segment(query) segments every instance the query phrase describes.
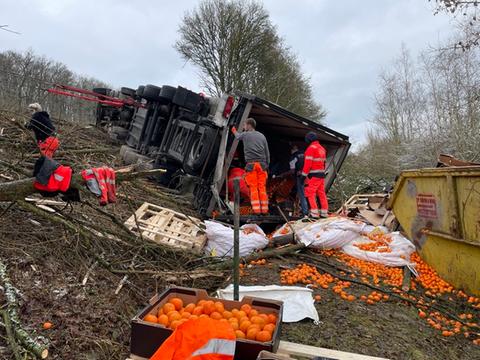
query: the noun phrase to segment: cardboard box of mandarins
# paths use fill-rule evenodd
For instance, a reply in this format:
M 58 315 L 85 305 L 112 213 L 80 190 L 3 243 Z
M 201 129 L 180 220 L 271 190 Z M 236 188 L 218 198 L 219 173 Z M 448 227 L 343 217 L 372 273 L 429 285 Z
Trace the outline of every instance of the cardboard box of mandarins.
M 209 317 L 223 322 L 228 321 L 232 326 L 237 336 L 235 356 L 235 360 L 255 360 L 260 352 L 264 350 L 274 352 L 278 349 L 280 338 L 283 305 L 282 301 L 269 300 L 251 297 L 245 297 L 240 301 L 230 301 L 209 297 L 205 290 L 177 287 L 172 287 L 153 297 L 147 306 L 132 319 L 130 351 L 132 355 L 142 358 L 150 358 L 160 346 L 173 332 L 176 327 L 190 319 L 202 317 Z

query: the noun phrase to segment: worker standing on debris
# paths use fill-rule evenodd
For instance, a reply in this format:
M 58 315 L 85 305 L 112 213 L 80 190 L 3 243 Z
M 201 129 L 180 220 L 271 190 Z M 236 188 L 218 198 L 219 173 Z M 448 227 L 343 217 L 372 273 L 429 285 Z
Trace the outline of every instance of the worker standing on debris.
M 308 200 L 310 207 L 310 216 L 314 218 L 323 217 L 328 217 L 328 202 L 325 191 L 325 173 L 326 151 L 324 147 L 320 145 L 317 134 L 313 132 L 308 132 L 305 137 L 305 140 L 308 145 L 304 155 L 304 164 L 301 176 L 305 185 L 305 195 Z M 319 212 L 317 204 L 317 195 L 319 199 L 321 207 Z
M 268 176 L 267 171 L 270 161 L 270 155 L 267 141 L 264 135 L 256 130 L 256 121 L 252 118 L 247 118 L 243 132 L 238 132 L 234 126 L 232 131 L 238 141 L 243 140 L 244 154 L 246 165 L 246 172 L 245 179 L 250 191 L 250 199 L 252 208 L 255 214 L 268 214 L 268 198 L 266 188 L 266 184 Z
M 29 111 L 32 113 L 32 117 L 30 121 L 25 124 L 26 128 L 33 131 L 38 145 L 40 149 L 41 154 L 52 159 L 55 152 L 59 146 L 59 142 L 56 136 L 55 132 L 55 128 L 51 120 L 49 115 L 47 111 L 42 111 L 41 105 L 37 103 L 33 103 L 28 106 Z

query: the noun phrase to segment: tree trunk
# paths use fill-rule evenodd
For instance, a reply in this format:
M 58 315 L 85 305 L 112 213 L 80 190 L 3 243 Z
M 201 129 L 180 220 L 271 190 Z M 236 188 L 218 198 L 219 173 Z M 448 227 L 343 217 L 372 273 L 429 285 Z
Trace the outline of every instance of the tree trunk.
M 0 201 L 11 201 L 24 199 L 27 196 L 38 191 L 33 186 L 35 178 L 28 178 L 15 181 L 3 183 L 0 184 Z M 156 169 L 152 170 L 135 172 L 122 170 L 116 171 L 116 182 L 118 183 L 141 177 L 157 175 L 165 171 L 162 169 Z M 75 188 L 80 189 L 85 183 L 80 174 L 73 174 L 71 181 L 70 188 Z

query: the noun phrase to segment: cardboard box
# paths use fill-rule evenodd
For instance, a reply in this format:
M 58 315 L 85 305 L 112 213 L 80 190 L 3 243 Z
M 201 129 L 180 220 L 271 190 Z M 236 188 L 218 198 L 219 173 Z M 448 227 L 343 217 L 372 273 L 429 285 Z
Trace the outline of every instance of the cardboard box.
M 178 297 L 182 299 L 185 304 L 191 303 L 195 303 L 201 300 L 210 300 L 222 302 L 226 310 L 231 310 L 235 308 L 239 308 L 244 304 L 248 304 L 262 313 L 277 315 L 277 324 L 271 341 L 264 343 L 250 340 L 238 339 L 236 342 L 235 360 L 256 360 L 259 353 L 264 350 L 272 352 L 276 352 L 279 345 L 281 328 L 283 307 L 283 303 L 280 301 L 269 300 L 251 297 L 244 297 L 241 302 L 224 300 L 209 297 L 205 290 L 177 287 L 166 289 L 163 293 L 155 295 L 149 302 L 149 304 L 134 317 L 131 322 L 131 336 L 130 351 L 132 355 L 144 358 L 150 358 L 158 348 L 174 331 L 159 324 L 150 323 L 142 320 L 147 314 L 152 313 L 156 314 L 161 307 L 173 297 Z

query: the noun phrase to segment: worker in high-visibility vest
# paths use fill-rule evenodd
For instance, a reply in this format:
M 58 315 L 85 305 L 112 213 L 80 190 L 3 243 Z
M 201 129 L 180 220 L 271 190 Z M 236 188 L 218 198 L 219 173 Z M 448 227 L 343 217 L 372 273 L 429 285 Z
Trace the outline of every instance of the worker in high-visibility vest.
M 317 134 L 313 132 L 308 132 L 305 137 L 305 140 L 308 145 L 304 155 L 304 164 L 302 172 L 302 177 L 305 184 L 305 196 L 309 202 L 310 210 L 310 216 L 313 218 L 328 217 L 328 202 L 325 191 L 325 175 L 326 151 L 324 147 L 320 145 Z M 317 195 L 320 201 L 320 212 L 317 203 Z
M 245 123 L 244 132 L 238 132 L 235 127 L 231 128 L 236 139 L 243 141 L 244 153 L 246 165 L 245 170 L 246 170 L 245 179 L 250 191 L 250 198 L 252 209 L 255 214 L 268 214 L 268 198 L 266 186 L 268 175 L 267 171 L 270 161 L 270 156 L 268 144 L 264 135 L 256 130 L 256 121 L 252 118 L 248 118 Z
M 170 337 L 159 347 L 150 360 L 233 360 L 235 352 L 236 338 L 234 330 L 230 323 L 212 319 L 207 317 L 190 320 L 178 326 Z

